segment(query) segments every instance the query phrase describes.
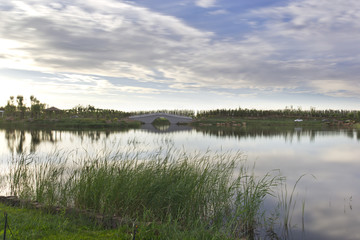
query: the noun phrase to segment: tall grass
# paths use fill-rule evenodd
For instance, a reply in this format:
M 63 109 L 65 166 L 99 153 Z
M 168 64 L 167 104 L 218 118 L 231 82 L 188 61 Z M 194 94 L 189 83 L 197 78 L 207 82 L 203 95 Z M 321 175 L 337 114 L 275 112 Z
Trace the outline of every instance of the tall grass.
M 251 236 L 254 235 L 256 229 L 261 221 L 264 217 L 264 212 L 260 210 L 264 201 L 267 196 L 275 197 L 273 189 L 283 182 L 284 178 L 278 175 L 273 172 L 274 176 L 270 173 L 265 174 L 263 177 L 257 178 L 254 175 L 253 171 L 249 171 L 247 166 L 242 166 L 242 172 L 238 178 L 237 185 L 238 183 L 238 188 L 235 202 L 234 203 L 235 216 L 237 217 L 232 219 L 232 221 L 235 221 L 231 227 L 234 232 L 235 230 L 238 236 L 241 229 L 240 236 L 244 233 Z
M 104 152 L 96 154 L 91 157 L 80 157 L 77 161 L 71 154 L 58 151 L 44 158 L 34 155 L 22 155 L 13 158 L 9 177 L 12 194 L 29 200 L 33 200 L 51 206 L 73 207 L 111 216 L 115 215 L 135 221 L 163 223 L 172 223 L 177 230 L 190 232 L 199 227 L 220 233 L 227 237 L 235 237 L 250 236 L 259 224 L 262 215 L 261 206 L 266 196 L 273 195 L 273 188 L 281 182 L 282 178 L 277 174 L 270 173 L 260 178 L 254 175 L 253 169 L 248 169 L 241 153 L 187 153 L 182 150 L 168 148 L 150 153 L 145 161 L 135 154 L 114 152 Z
M 305 176 L 309 175 L 313 178 L 316 179 L 315 175 L 309 174 L 303 174 L 297 179 L 292 187 L 291 191 L 289 191 L 287 186 L 286 181 L 282 181 L 280 185 L 279 184 L 280 188 L 278 192 L 278 200 L 279 198 L 278 205 L 279 217 L 282 223 L 279 230 L 280 230 L 278 234 L 282 236 L 282 238 L 287 239 L 291 239 L 291 230 L 295 227 L 292 223 L 293 216 L 297 203 L 297 194 L 295 190 L 300 182 Z M 301 228 L 304 233 L 305 231 L 305 199 L 302 199 L 301 204 Z

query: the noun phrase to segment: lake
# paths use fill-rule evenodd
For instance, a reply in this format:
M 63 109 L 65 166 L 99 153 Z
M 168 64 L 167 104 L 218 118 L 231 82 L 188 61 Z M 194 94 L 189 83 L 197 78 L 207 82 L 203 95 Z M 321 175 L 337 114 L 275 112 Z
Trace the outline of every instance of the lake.
M 151 125 L 146 125 L 141 129 L 122 131 L 60 131 L 18 130 L 0 129 L 0 153 L 1 175 L 6 174 L 9 168 L 8 162 L 12 154 L 31 153 L 42 155 L 50 154 L 56 150 L 91 155 L 103 150 L 131 152 L 135 148 L 139 158 L 146 158 L 146 154 L 156 151 L 160 148 L 179 149 L 189 152 L 241 152 L 249 165 L 255 164 L 255 175 L 262 176 L 273 170 L 279 170 L 282 175 L 286 177 L 287 188 L 290 193 L 296 181 L 303 175 L 296 187 L 294 197 L 296 204 L 292 213 L 291 230 L 284 232 L 277 228 L 277 233 L 281 238 L 294 239 L 360 239 L 360 188 L 358 184 L 360 180 L 360 131 L 349 129 L 307 129 L 299 127 L 291 129 L 280 129 L 216 128 L 209 128 L 195 129 L 185 126 L 175 126 L 156 128 Z M 278 199 L 269 197 L 265 202 L 265 209 L 274 209 Z M 0 190 L 2 195 L 8 193 L 3 183 Z

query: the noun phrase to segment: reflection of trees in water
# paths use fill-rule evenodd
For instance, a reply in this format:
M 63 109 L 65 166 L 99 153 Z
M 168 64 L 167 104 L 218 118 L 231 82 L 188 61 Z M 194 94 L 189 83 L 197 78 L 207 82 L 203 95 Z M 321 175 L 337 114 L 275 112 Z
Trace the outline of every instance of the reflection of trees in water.
M 350 138 L 354 138 L 354 131 L 347 131 L 347 136 Z
M 71 132 L 78 137 L 83 143 L 84 139 L 89 139 L 93 142 L 96 142 L 102 139 L 102 133 L 104 133 L 105 138 L 108 138 L 111 134 L 113 132 L 109 131 L 73 131 L 75 132 Z
M 282 137 L 286 142 L 291 142 L 295 139 L 307 138 L 314 142 L 316 137 L 327 136 L 346 136 L 351 139 L 355 139 L 360 142 L 360 130 L 344 129 L 318 129 L 288 128 L 271 128 L 249 127 L 224 128 L 214 127 L 200 127 L 194 129 L 198 132 L 205 134 L 220 137 L 233 137 L 245 139 L 248 138 L 265 138 Z M 27 147 L 31 149 L 28 149 L 31 153 L 36 152 L 37 148 L 44 142 L 55 143 L 62 140 L 62 135 L 64 132 L 70 135 L 70 141 L 74 138 L 80 138 L 82 143 L 85 140 L 89 140 L 93 142 L 101 141 L 110 137 L 111 134 L 120 132 L 118 131 L 72 131 L 40 130 L 31 130 L 27 131 L 23 130 L 7 129 L 5 131 L 5 136 L 8 148 L 11 153 L 23 153 Z M 171 132 L 170 129 L 162 131 L 152 127 L 159 132 Z M 191 127 L 185 126 L 178 126 L 180 127 L 189 128 L 185 130 L 193 129 Z
M 7 130 L 5 133 L 5 137 L 7 141 L 7 145 L 9 150 L 13 153 L 16 151 L 16 153 L 22 153 L 24 149 L 25 135 L 25 131 L 19 131 L 15 130 L 11 129 L 13 130 Z
M 16 141 L 16 134 L 15 130 L 6 130 L 5 135 L 5 137 L 7 141 L 7 145 L 10 151 L 13 152 L 14 152 L 14 148 Z
M 18 144 L 16 150 L 17 153 L 20 154 L 22 153 L 24 149 L 23 150 L 24 146 L 25 138 L 25 133 L 24 131 L 20 131 L 19 135 L 18 136 L 19 139 Z
M 37 147 L 43 142 L 49 142 L 54 143 L 61 140 L 61 131 L 41 130 L 35 130 L 27 131 L 23 130 L 7 129 L 5 132 L 5 137 L 7 142 L 8 148 L 13 154 L 15 151 L 19 154 L 25 152 L 25 148 L 26 146 L 25 142 L 27 133 L 31 137 L 30 142 L 30 153 L 35 152 Z
M 145 124 L 144 123 L 141 127 L 142 130 L 146 130 L 146 131 L 155 133 L 160 134 L 168 133 L 173 132 L 191 131 L 193 129 L 191 126 L 185 125 L 178 125 L 174 124 L 166 125 Z
M 334 136 L 343 135 L 353 139 L 356 135 L 356 139 L 360 141 L 360 130 L 344 129 L 332 129 L 328 130 L 318 129 L 286 128 L 287 129 L 275 128 L 256 128 L 252 127 L 230 128 L 208 127 L 205 128 L 196 128 L 196 132 L 201 132 L 206 135 L 221 137 L 226 137 L 249 138 L 260 138 L 281 137 L 290 142 L 296 138 L 299 140 L 302 138 L 309 138 L 313 142 L 316 137 L 323 136 Z
M 31 132 L 31 136 L 30 151 L 31 153 L 35 152 L 38 145 L 40 145 L 41 142 L 40 131 L 36 130 L 32 130 Z
M 8 148 L 13 154 L 16 150 L 17 153 L 24 153 L 26 146 L 30 146 L 30 153 L 36 152 L 37 148 L 44 142 L 53 143 L 53 144 L 62 140 L 62 135 L 65 131 L 51 130 L 37 130 L 35 129 L 27 131 L 23 130 L 7 129 L 5 132 L 5 137 L 7 141 Z M 112 132 L 108 131 L 74 131 L 70 133 L 79 138 L 83 141 L 85 139 L 90 139 L 92 142 L 101 140 L 103 137 L 108 138 Z M 26 135 L 30 136 L 30 143 L 26 144 L 25 142 L 26 138 Z

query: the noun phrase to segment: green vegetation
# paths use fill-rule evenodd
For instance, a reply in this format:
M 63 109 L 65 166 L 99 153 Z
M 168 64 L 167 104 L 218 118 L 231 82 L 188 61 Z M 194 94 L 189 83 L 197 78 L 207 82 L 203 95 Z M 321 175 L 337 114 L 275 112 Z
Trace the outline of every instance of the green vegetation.
M 59 109 L 54 107 L 50 107 L 45 103 L 41 103 L 35 96 L 30 96 L 30 107 L 25 106 L 26 101 L 22 95 L 18 95 L 16 98 L 16 103 L 14 96 L 10 96 L 6 106 L 4 107 L 0 107 L 0 110 L 4 110 L 5 113 L 4 116 L 8 121 L 12 121 L 22 119 L 29 119 L 30 121 L 40 119 L 42 120 L 47 119 L 62 119 L 81 118 L 99 120 L 113 121 L 119 119 L 125 118 L 132 115 L 146 114 L 149 113 L 160 112 L 177 115 L 190 116 L 194 117 L 195 113 L 191 110 L 169 110 L 147 111 L 127 112 L 115 110 L 103 109 L 96 108 L 90 105 L 86 106 L 78 105 L 70 109 Z
M 354 127 L 357 121 L 360 121 L 360 111 L 336 110 L 315 110 L 313 107 L 311 110 L 293 109 L 293 107 L 282 110 L 270 110 L 240 109 L 220 109 L 205 111 L 199 111 L 194 122 L 191 124 L 197 127 L 220 127 L 224 128 L 229 127 L 237 127 L 258 128 L 264 129 L 269 128 L 293 128 L 298 126 L 305 127 L 319 128 L 324 127 Z M 297 119 L 300 121 L 293 121 Z
M 289 229 L 291 228 L 291 224 L 292 216 L 296 203 L 296 198 L 295 200 L 294 195 L 296 187 L 300 181 L 305 175 L 301 175 L 295 183 L 290 194 L 289 194 L 286 183 L 285 184 L 283 188 L 280 189 L 282 190 L 280 194 L 279 195 L 280 202 L 279 202 L 281 210 L 282 208 L 283 210 L 283 215 L 284 221 L 283 219 L 284 227 L 285 229 Z M 304 217 L 304 206 L 305 202 L 303 202 L 303 209 L 302 207 L 303 219 Z
M 140 115 L 144 114 L 159 113 L 163 113 L 176 115 L 192 117 L 196 117 L 195 112 L 192 110 L 185 110 L 187 109 L 179 110 L 181 109 L 171 110 L 164 109 L 162 110 L 144 111 L 140 111 L 132 112 L 128 113 L 131 115 Z
M 24 98 L 22 95 L 18 95 L 16 99 L 17 99 L 17 106 L 15 105 L 14 96 L 10 96 L 10 98 L 7 103 L 7 105 L 3 108 L 5 112 L 5 118 L 6 116 L 9 120 L 12 119 L 18 118 L 20 119 L 24 119 L 25 117 L 29 117 L 37 119 L 43 117 L 42 115 L 44 112 L 46 105 L 47 104 L 42 103 L 37 99 L 33 96 L 30 96 L 31 107 L 27 109 Z
M 161 117 L 156 119 L 155 119 L 152 124 L 155 125 L 170 125 L 170 123 L 168 119 Z
M 90 105 L 86 106 L 78 105 L 71 109 L 61 110 L 54 107 L 48 108 L 47 104 L 41 102 L 33 96 L 30 96 L 31 107 L 26 107 L 25 101 L 23 96 L 20 95 L 15 98 L 11 96 L 5 107 L 1 108 L 5 113 L 3 118 L 0 118 L 0 126 L 5 127 L 11 126 L 16 128 L 27 127 L 42 127 L 60 129 L 93 129 L 116 128 L 120 129 L 127 128 L 136 128 L 140 126 L 140 122 L 133 122 L 126 120 L 128 116 L 158 112 L 193 117 L 195 121 L 191 124 L 195 126 L 242 126 L 246 125 L 263 126 L 270 126 L 293 127 L 301 124 L 301 126 L 313 126 L 317 127 L 322 126 L 351 126 L 360 121 L 360 111 L 338 110 L 316 110 L 314 107 L 309 110 L 302 110 L 300 106 L 296 109 L 291 106 L 281 110 L 270 110 L 244 109 L 240 108 L 236 109 L 217 109 L 213 110 L 199 111 L 195 114 L 194 110 L 164 110 L 148 111 L 126 112 L 114 110 L 100 109 Z M 164 119 L 158 119 L 156 124 L 160 125 L 167 124 Z M 295 119 L 303 119 L 301 123 L 294 122 Z
M 71 130 L 75 130 L 82 129 L 80 130 L 99 129 L 117 129 L 138 128 L 141 126 L 141 122 L 126 120 L 117 120 L 119 119 L 108 120 L 102 119 L 98 120 L 90 118 L 72 118 L 68 119 L 44 119 L 32 120 L 24 121 L 26 120 L 16 121 L 12 121 L 0 120 L 0 126 L 8 128 L 25 129 L 43 129 L 64 130 L 62 129 Z
M 302 110 L 301 106 L 296 109 L 292 107 L 287 107 L 283 110 L 268 110 L 244 109 L 240 108 L 236 109 L 220 109 L 204 111 L 200 111 L 196 114 L 198 119 L 205 118 L 221 117 L 222 118 L 226 117 L 230 118 L 234 117 L 256 119 L 289 119 L 289 118 L 293 119 L 297 118 L 308 119 L 324 119 L 353 120 L 360 121 L 360 111 L 338 110 L 330 110 L 332 109 L 324 110 L 316 110 L 314 107 L 309 110 Z
M 63 213 L 55 215 L 33 209 L 29 209 L 21 207 L 13 207 L 0 203 L 0 225 L 1 227 L 0 232 L 1 238 L 3 238 L 5 222 L 5 218 L 4 214 L 6 211 L 9 227 L 6 232 L 6 239 L 20 240 L 49 239 L 62 239 L 64 240 L 73 239 L 132 239 L 132 228 L 129 226 L 124 226 L 117 229 L 107 230 L 96 225 L 88 219 L 80 216 L 68 216 Z M 138 236 L 140 240 L 141 235 L 139 232 Z
M 73 130 L 80 129 L 115 129 L 138 128 L 141 124 L 138 122 L 125 119 L 131 114 L 120 111 L 99 109 L 89 105 L 86 107 L 79 105 L 67 110 L 61 110 L 54 107 L 47 108 L 47 104 L 41 103 L 38 99 L 33 96 L 30 97 L 31 107 L 26 107 L 24 97 L 20 95 L 17 98 L 16 106 L 13 95 L 8 101 L 7 105 L 3 108 L 5 113 L 3 118 L 0 118 L 0 127 L 27 128 L 39 128 L 44 129 L 44 128 Z
M 262 118 L 240 117 L 208 117 L 206 118 L 200 118 L 192 123 L 193 126 L 200 127 L 216 127 L 229 128 L 236 127 L 259 128 L 264 129 L 268 128 L 275 129 L 280 129 L 293 128 L 297 126 L 320 127 L 324 125 L 324 121 L 313 119 L 308 119 L 301 122 L 295 122 L 293 118 Z
M 265 198 L 273 195 L 273 190 L 283 179 L 277 174 L 267 174 L 262 177 L 256 177 L 246 165 L 240 154 L 201 154 L 197 153 L 189 154 L 170 148 L 161 149 L 144 160 L 139 160 L 139 156 L 129 153 L 106 153 L 98 154 L 93 158 L 75 161 L 70 155 L 57 152 L 48 156 L 44 159 L 34 155 L 21 156 L 15 157 L 12 161 L 9 179 L 12 194 L 20 198 L 39 202 L 47 206 L 59 206 L 65 209 L 70 207 L 105 216 L 119 216 L 124 223 L 139 224 L 141 231 L 149 231 L 150 239 L 230 239 L 251 236 L 259 226 L 265 225 L 261 206 Z

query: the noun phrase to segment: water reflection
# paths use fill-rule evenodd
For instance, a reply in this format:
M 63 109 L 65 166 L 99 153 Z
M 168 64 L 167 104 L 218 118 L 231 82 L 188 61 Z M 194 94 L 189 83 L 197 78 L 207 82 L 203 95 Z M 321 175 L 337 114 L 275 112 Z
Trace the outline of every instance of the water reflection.
M 191 131 L 193 128 L 189 126 L 185 125 L 178 125 L 174 124 L 166 125 L 159 125 L 147 124 L 143 124 L 141 128 L 141 129 L 145 130 L 149 132 L 160 133 L 166 133 L 184 131 Z
M 35 152 L 38 146 L 43 142 L 48 142 L 55 143 L 62 140 L 61 137 L 61 132 L 57 131 L 45 130 L 30 130 L 30 131 L 10 129 L 5 129 L 5 140 L 6 138 L 8 148 L 11 153 L 16 153 L 20 154 L 24 152 L 26 147 L 28 146 L 26 142 L 27 138 L 29 138 L 30 142 L 29 144 L 31 153 Z
M 285 142 L 292 142 L 295 140 L 299 142 L 303 139 L 309 139 L 310 142 L 314 142 L 317 137 L 336 136 L 343 136 L 360 141 L 360 130 L 344 129 L 333 129 L 331 130 L 295 128 L 291 129 L 251 128 L 244 127 L 240 128 L 219 128 L 215 127 L 195 128 L 188 126 L 169 125 L 155 126 L 151 124 L 144 124 L 141 129 L 153 133 L 166 133 L 179 132 L 194 131 L 205 136 L 214 136 L 220 138 L 235 138 L 239 140 L 244 139 L 256 139 L 277 138 L 284 139 Z M 27 147 L 31 153 L 36 152 L 37 148 L 43 143 L 50 143 L 54 144 L 62 140 L 62 133 L 70 133 L 70 141 L 78 140 L 82 143 L 90 140 L 90 142 L 95 143 L 108 138 L 113 134 L 118 134 L 120 131 L 71 131 L 49 130 L 27 130 L 5 129 L 5 138 L 8 150 L 12 153 L 23 153 Z
M 48 143 L 54 144 L 63 141 L 62 137 L 63 133 L 71 133 L 71 137 L 70 141 L 74 140 L 74 138 L 79 139 L 82 141 L 90 139 L 93 143 L 101 140 L 103 135 L 106 139 L 110 136 L 111 132 L 109 131 L 70 131 L 48 130 L 26 130 L 6 129 L 4 134 L 7 145 L 9 152 L 19 154 L 24 153 L 28 148 L 30 153 L 34 153 L 41 144 Z
M 0 159 L 8 159 L 9 153 L 18 153 L 26 151 L 41 153 L 49 153 L 51 148 L 55 147 L 69 151 L 84 150 L 88 154 L 96 153 L 103 150 L 107 147 L 125 153 L 132 153 L 137 157 L 144 152 L 154 153 L 160 147 L 172 146 L 189 151 L 227 151 L 231 150 L 244 152 L 250 162 L 256 162 L 256 175 L 261 176 L 274 169 L 280 169 L 282 174 L 286 176 L 290 189 L 301 174 L 312 174 L 316 176 L 316 180 L 310 177 L 302 179 L 296 190 L 297 205 L 294 211 L 292 221 L 300 228 L 293 228 L 288 232 L 277 231 L 277 236 L 281 239 L 360 239 L 360 232 L 358 227 L 360 223 L 360 191 L 356 183 L 360 181 L 359 171 L 360 167 L 360 131 L 348 129 L 310 129 L 305 127 L 289 128 L 251 128 L 250 126 L 233 128 L 200 128 L 192 129 L 186 126 L 177 126 L 177 131 L 170 128 L 157 129 L 153 126 L 144 125 L 142 130 L 114 131 L 65 131 L 31 130 L 27 131 L 10 129 L 0 130 Z M 303 212 L 300 205 L 305 199 L 305 233 L 301 228 Z M 274 209 L 273 204 L 277 204 L 276 197 L 269 200 L 269 209 Z M 4 165 L 0 170 L 7 169 L 5 160 Z
M 239 128 L 226 128 L 208 127 L 206 128 L 196 128 L 196 131 L 207 135 L 219 137 L 235 137 L 239 139 L 254 138 L 271 138 L 278 137 L 283 138 L 286 142 L 291 142 L 296 138 L 299 142 L 301 138 L 309 138 L 311 142 L 315 141 L 315 137 L 326 136 L 339 136 L 344 134 L 348 137 L 352 139 L 356 139 L 360 142 L 360 131 L 351 129 L 311 129 L 295 128 L 291 129 L 271 128 L 249 128 L 245 127 Z

